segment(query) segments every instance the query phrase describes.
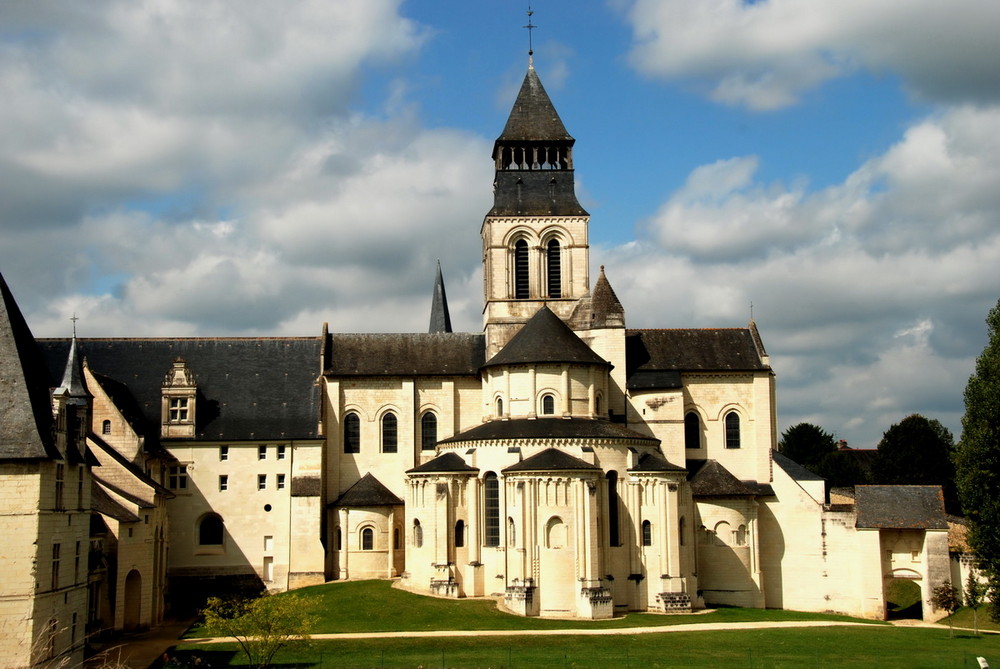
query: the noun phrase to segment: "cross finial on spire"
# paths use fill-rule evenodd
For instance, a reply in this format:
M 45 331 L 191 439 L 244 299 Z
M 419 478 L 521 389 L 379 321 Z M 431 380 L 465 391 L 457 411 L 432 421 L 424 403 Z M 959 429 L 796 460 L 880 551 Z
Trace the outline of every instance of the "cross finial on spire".
M 532 32 L 537 26 L 532 23 L 533 11 L 529 3 L 527 11 L 528 21 L 527 25 L 523 26 L 528 31 L 529 41 L 529 49 L 528 53 L 529 57 L 529 67 L 533 67 L 533 55 Z
M 75 339 L 77 336 L 76 323 L 79 319 L 74 312 L 73 315 L 70 320 L 72 321 L 73 325 L 73 338 Z

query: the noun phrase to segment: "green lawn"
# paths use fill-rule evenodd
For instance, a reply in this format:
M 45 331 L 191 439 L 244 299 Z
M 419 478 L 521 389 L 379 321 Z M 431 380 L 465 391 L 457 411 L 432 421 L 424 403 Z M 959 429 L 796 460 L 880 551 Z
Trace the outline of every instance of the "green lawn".
M 619 628 L 674 625 L 688 623 L 726 622 L 772 620 L 855 620 L 845 616 L 805 613 L 790 611 L 726 608 L 703 614 L 681 615 L 666 615 L 633 613 L 610 620 L 597 621 L 526 618 L 501 612 L 492 600 L 454 600 L 422 596 L 391 587 L 391 582 L 383 580 L 336 582 L 305 588 L 279 596 L 296 596 L 301 598 L 318 622 L 311 633 L 369 632 L 446 630 L 522 630 Z M 197 627 L 188 632 L 188 638 L 204 636 Z
M 883 626 L 743 631 L 719 631 L 610 636 L 497 637 L 466 637 L 427 639 L 386 639 L 316 642 L 304 653 L 287 653 L 278 657 L 276 666 L 312 668 L 383 667 L 541 668 L 560 667 L 590 668 L 725 667 L 729 668 L 800 667 L 977 668 L 976 656 L 983 655 L 995 666 L 1000 660 L 1000 636 L 979 637 L 957 634 L 953 640 L 946 629 L 891 628 Z M 241 658 L 233 646 L 213 646 L 196 650 L 214 667 L 239 665 Z

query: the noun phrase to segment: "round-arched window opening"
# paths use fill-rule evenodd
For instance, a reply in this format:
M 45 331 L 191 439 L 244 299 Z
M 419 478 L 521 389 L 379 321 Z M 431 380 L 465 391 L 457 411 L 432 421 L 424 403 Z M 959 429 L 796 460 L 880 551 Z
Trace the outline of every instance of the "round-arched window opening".
M 265 512 L 269 512 L 272 510 L 272 506 L 269 504 L 265 504 L 264 506 L 264 510 Z
M 553 415 L 555 412 L 555 403 L 554 396 L 550 394 L 545 394 L 542 398 L 542 415 Z
M 223 543 L 224 527 L 222 518 L 216 514 L 208 514 L 201 519 L 198 529 L 198 535 L 199 545 L 204 546 L 221 546 Z

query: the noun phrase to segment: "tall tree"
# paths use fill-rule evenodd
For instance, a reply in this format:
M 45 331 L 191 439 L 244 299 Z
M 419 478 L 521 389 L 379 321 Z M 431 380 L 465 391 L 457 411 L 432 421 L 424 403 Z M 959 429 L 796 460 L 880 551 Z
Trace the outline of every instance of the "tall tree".
M 1000 300 L 987 316 L 988 343 L 976 362 L 976 368 L 965 389 L 965 412 L 962 422 L 962 436 L 956 455 L 957 483 L 969 529 L 968 541 L 976 555 L 978 568 L 986 576 L 993 603 L 991 614 L 995 620 L 1000 620 Z
M 955 485 L 955 472 L 953 463 L 954 441 L 951 432 L 938 421 L 914 413 L 887 430 L 878 446 L 878 454 L 873 469 L 874 483 L 886 485 L 940 485 L 943 489 L 947 508 L 951 512 L 957 512 L 959 508 Z
M 209 634 L 234 638 L 244 653 L 250 666 L 259 669 L 272 666 L 273 659 L 278 651 L 294 643 L 308 640 L 307 631 L 314 625 L 314 621 L 298 595 L 275 595 L 265 594 L 257 598 L 247 599 L 222 600 L 214 597 L 208 599 L 207 606 L 203 611 L 205 631 Z
M 779 452 L 801 465 L 816 473 L 818 466 L 826 455 L 837 451 L 837 446 L 833 435 L 825 431 L 820 427 L 813 424 L 803 422 L 790 427 L 785 430 L 779 443 Z

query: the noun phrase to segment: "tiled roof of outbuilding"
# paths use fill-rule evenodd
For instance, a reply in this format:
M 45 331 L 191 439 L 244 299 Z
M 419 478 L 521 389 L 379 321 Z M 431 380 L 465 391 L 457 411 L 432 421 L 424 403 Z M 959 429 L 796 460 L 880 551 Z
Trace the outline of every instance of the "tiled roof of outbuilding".
M 407 471 L 407 473 L 451 473 L 466 472 L 470 473 L 479 472 L 478 468 L 469 465 L 457 454 L 453 452 L 447 452 L 432 459 Z
M 912 485 L 855 485 L 855 506 L 857 510 L 856 526 L 860 528 L 909 529 L 948 529 L 944 507 L 943 494 L 940 486 Z
M 332 507 L 367 507 L 403 505 L 404 501 L 393 493 L 369 472 L 346 491 L 335 501 L 328 506 Z
M 53 386 L 52 379 L 61 377 L 68 357 L 64 354 L 55 376 L 51 374 L 45 363 L 34 338 L 2 275 L 0 275 L 0 415 L 3 419 L 3 428 L 0 432 L 0 460 L 60 458 L 53 439 L 52 404 L 50 392 Z
M 489 360 L 483 367 L 489 367 L 501 365 L 551 363 L 572 363 L 600 365 L 610 368 L 610 364 L 598 355 L 586 344 L 553 312 L 547 306 L 542 306 L 494 357 Z
M 485 358 L 485 339 L 482 333 L 433 333 L 423 334 L 404 333 L 400 334 L 329 334 L 325 375 L 332 376 L 478 376 L 479 369 Z
M 79 339 L 79 351 L 93 372 L 109 378 L 126 387 L 141 412 L 145 427 L 138 431 L 145 436 L 148 449 L 157 447 L 160 431 L 162 381 L 176 358 L 184 358 L 197 383 L 196 438 L 216 440 L 300 439 L 317 438 L 320 406 L 318 380 L 321 338 L 279 338 Z M 50 368 L 60 370 L 66 359 L 69 340 L 39 340 Z
M 621 424 L 603 420 L 551 418 L 533 419 L 493 420 L 440 441 L 441 445 L 460 442 L 509 440 L 514 439 L 598 439 L 641 440 L 658 443 L 657 439 L 630 429 Z
M 503 469 L 504 473 L 547 471 L 602 470 L 599 466 L 584 461 L 555 448 L 548 448 L 516 464 Z

